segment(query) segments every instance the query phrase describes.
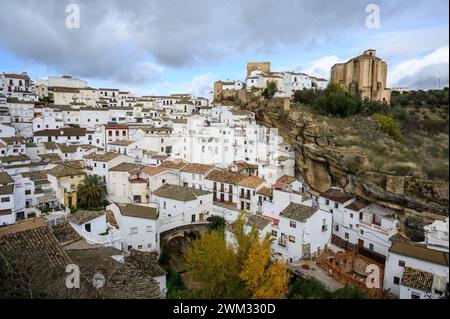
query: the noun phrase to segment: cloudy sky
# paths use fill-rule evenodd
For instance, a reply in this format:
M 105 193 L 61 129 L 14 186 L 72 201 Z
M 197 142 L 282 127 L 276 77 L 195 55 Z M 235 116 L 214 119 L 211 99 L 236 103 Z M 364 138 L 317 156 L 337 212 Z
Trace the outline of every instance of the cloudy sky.
M 0 72 L 27 72 L 34 78 L 50 75 L 70 75 L 86 79 L 93 87 L 117 87 L 140 94 L 164 94 L 189 92 L 199 95 L 206 95 L 215 80 L 241 80 L 245 79 L 245 65 L 247 61 L 271 61 L 273 70 L 280 71 L 295 70 L 329 78 L 330 67 L 337 62 L 345 61 L 369 48 L 376 49 L 378 55 L 389 64 L 388 85 L 427 89 L 447 85 L 449 80 L 449 0 L 408 1 L 320 0 L 147 0 L 119 0 L 101 1 L 79 0 L 0 0 Z M 66 28 L 66 6 L 76 3 L 80 9 L 80 28 Z M 365 8 L 370 4 L 376 4 L 380 11 L 380 28 L 367 28 L 366 21 L 369 14 Z

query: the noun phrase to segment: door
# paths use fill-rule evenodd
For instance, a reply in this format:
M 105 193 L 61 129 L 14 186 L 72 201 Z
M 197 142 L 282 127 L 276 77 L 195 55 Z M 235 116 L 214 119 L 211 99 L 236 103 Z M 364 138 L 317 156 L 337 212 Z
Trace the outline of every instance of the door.
M 241 210 L 244 210 L 244 203 L 245 202 L 241 201 Z
M 220 195 L 220 201 L 223 202 L 224 202 L 224 195 L 222 192 Z
M 363 248 L 364 248 L 364 240 L 360 239 L 358 239 L 358 247 Z
M 196 217 L 194 213 L 191 217 L 191 221 L 192 223 L 196 221 Z
M 203 221 L 204 217 L 204 213 L 200 213 L 199 216 L 199 221 Z

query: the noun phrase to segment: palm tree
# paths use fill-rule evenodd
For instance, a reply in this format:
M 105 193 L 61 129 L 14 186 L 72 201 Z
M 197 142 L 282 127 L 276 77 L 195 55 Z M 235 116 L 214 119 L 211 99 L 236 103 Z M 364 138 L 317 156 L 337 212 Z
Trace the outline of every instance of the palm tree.
M 106 186 L 100 176 L 96 175 L 86 175 L 83 183 L 79 185 L 78 190 L 78 203 L 81 208 L 90 209 L 95 209 L 101 207 L 104 199 L 106 195 Z

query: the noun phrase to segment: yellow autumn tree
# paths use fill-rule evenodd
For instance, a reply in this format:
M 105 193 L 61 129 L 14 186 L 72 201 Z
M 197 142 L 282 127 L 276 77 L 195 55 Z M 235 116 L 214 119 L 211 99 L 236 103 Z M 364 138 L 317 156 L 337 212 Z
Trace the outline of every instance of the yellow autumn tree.
M 283 298 L 288 288 L 288 282 L 289 278 L 288 274 L 287 265 L 281 261 L 271 261 L 271 242 L 268 236 L 265 239 L 261 240 L 257 239 L 251 247 L 242 269 L 240 273 L 240 277 L 245 286 L 245 290 L 249 297 L 256 299 L 278 299 Z
M 212 231 L 203 233 L 199 239 L 193 242 L 191 249 L 186 254 L 186 269 L 193 280 L 199 283 L 201 287 L 198 292 L 201 298 L 236 298 L 236 287 L 239 286 L 239 269 L 237 265 L 236 256 L 232 248 L 227 246 L 224 236 L 223 231 Z

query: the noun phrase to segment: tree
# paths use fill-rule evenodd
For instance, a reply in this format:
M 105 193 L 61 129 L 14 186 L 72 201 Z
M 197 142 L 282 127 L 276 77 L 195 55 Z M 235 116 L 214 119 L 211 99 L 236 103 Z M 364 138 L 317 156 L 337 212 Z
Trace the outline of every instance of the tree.
M 361 103 L 360 99 L 350 96 L 341 86 L 334 84 L 330 84 L 327 88 L 324 93 L 324 95 L 316 99 L 314 103 L 313 108 L 317 111 L 323 114 L 330 114 L 336 116 L 341 116 L 346 117 L 360 112 L 361 108 Z
M 210 222 L 208 226 L 209 228 L 209 230 L 224 230 L 226 223 L 225 219 L 223 217 L 217 216 L 212 216 L 207 220 Z
M 320 282 L 313 278 L 300 278 L 292 285 L 287 296 L 290 299 L 331 299 L 331 293 L 325 289 L 325 288 Z
M 186 254 L 186 269 L 193 279 L 200 284 L 199 295 L 202 298 L 237 298 L 236 290 L 239 285 L 238 269 L 235 255 L 233 249 L 227 245 L 222 232 L 215 230 L 213 231 L 204 233 L 201 238 L 193 242 L 192 248 Z
M 242 212 L 234 223 L 233 234 L 236 243 L 235 247 L 234 247 L 238 265 L 241 270 L 252 246 L 258 239 L 258 232 L 256 228 L 252 228 L 250 232 L 245 231 L 245 222 L 244 215 Z
M 266 87 L 261 94 L 264 98 L 269 99 L 273 98 L 278 89 L 277 87 L 277 83 L 274 81 L 268 81 L 266 85 Z
M 97 209 L 100 207 L 102 207 L 103 201 L 106 195 L 106 186 L 102 179 L 97 175 L 87 175 L 84 180 L 84 181 L 78 188 L 78 203 L 79 207 L 86 209 Z
M 255 227 L 251 231 L 245 230 L 245 220 L 242 214 L 233 225 L 233 232 L 235 244 L 229 246 L 226 241 L 222 230 L 214 230 L 203 234 L 198 240 L 194 241 L 192 248 L 186 253 L 186 267 L 189 274 L 200 286 L 197 292 L 193 290 L 193 295 L 203 298 L 282 298 L 287 290 L 288 278 L 287 266 L 284 262 L 271 260 L 271 243 L 269 238 L 260 241 L 258 232 Z
M 375 121 L 379 123 L 380 126 L 382 131 L 390 136 L 396 141 L 400 142 L 404 142 L 404 138 L 402 134 L 399 126 L 395 119 L 389 116 L 378 113 L 372 115 L 372 117 Z
M 286 263 L 279 261 L 271 261 L 271 242 L 268 236 L 262 240 L 257 240 L 251 247 L 249 251 L 242 270 L 240 276 L 245 285 L 246 294 L 251 298 L 260 299 L 278 299 L 283 297 L 287 290 L 289 278 Z
M 367 293 L 364 289 L 354 285 L 347 285 L 344 287 L 339 289 L 334 292 L 332 298 L 335 299 L 365 299 L 369 298 Z

